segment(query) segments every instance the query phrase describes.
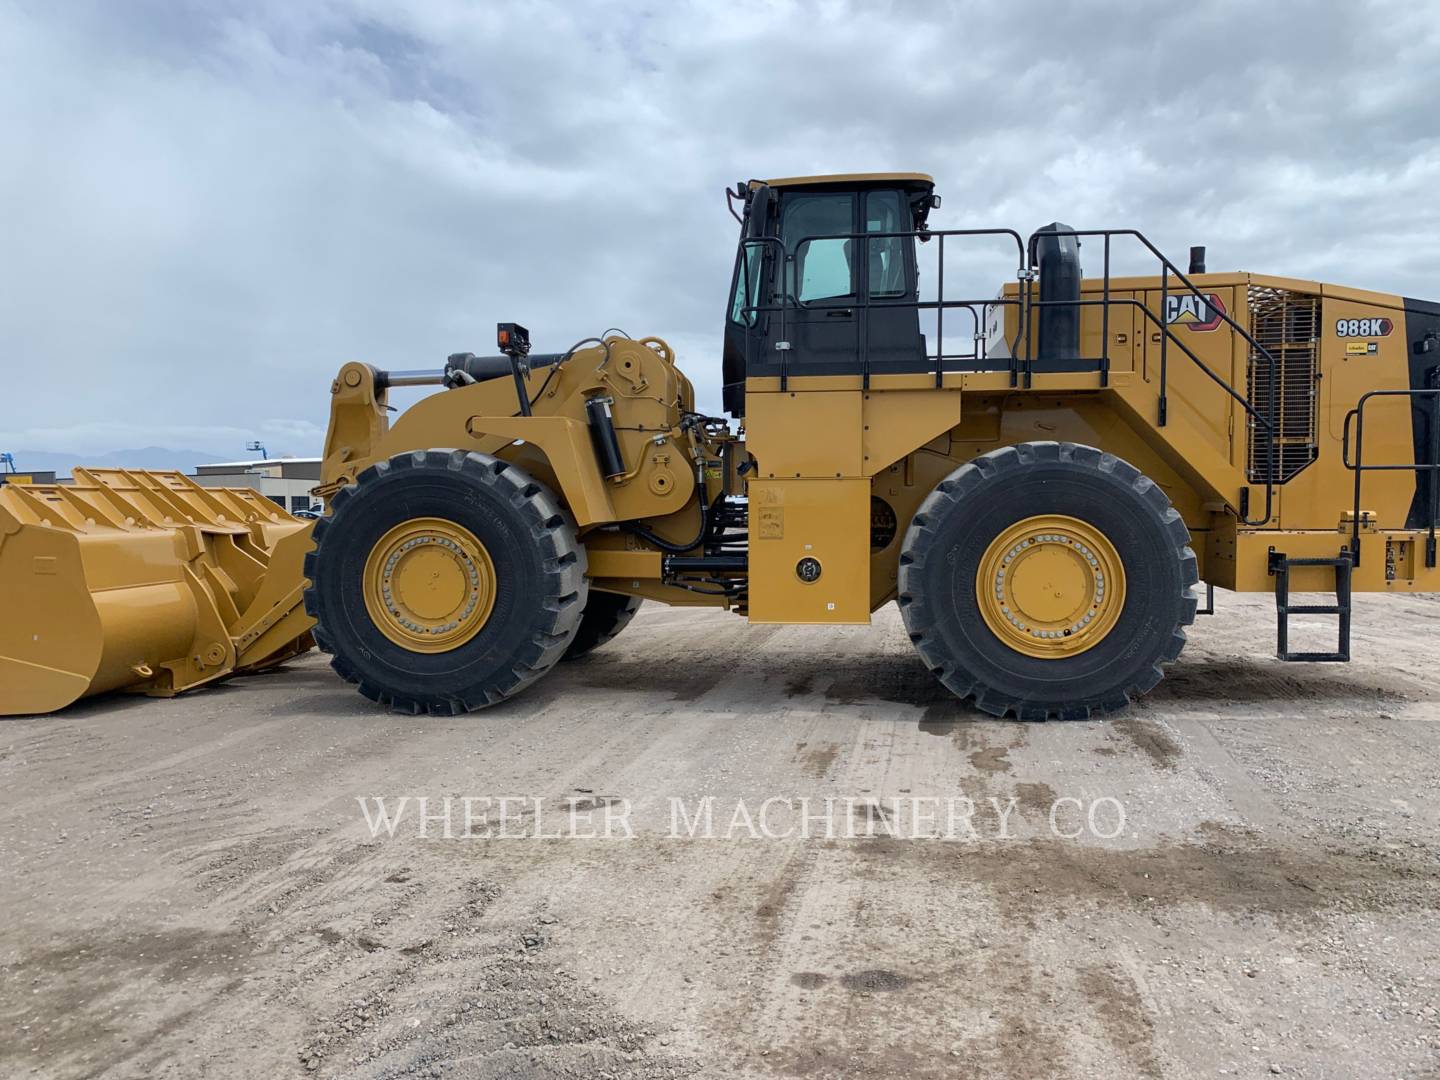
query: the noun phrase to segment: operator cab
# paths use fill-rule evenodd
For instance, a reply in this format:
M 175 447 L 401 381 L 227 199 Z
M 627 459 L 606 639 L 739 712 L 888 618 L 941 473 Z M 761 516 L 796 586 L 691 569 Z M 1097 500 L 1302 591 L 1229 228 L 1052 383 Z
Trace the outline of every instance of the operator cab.
M 732 202 L 743 201 L 742 227 L 727 311 L 723 355 L 724 406 L 732 416 L 744 416 L 745 378 L 922 372 L 927 369 L 925 342 L 919 326 L 915 236 L 924 231 L 929 210 L 940 203 L 931 176 L 914 173 L 798 177 L 749 182 L 726 194 Z

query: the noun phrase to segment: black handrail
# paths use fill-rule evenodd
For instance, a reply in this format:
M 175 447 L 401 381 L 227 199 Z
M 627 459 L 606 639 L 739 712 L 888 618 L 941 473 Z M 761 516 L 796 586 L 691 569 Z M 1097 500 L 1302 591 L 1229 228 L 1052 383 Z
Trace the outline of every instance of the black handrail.
M 1342 431 L 1342 464 L 1355 473 L 1353 498 L 1351 556 L 1353 564 L 1358 567 L 1360 560 L 1361 510 L 1361 483 L 1366 471 L 1408 471 L 1416 474 L 1417 483 L 1421 472 L 1429 473 L 1428 529 L 1425 564 L 1428 569 L 1436 566 L 1436 540 L 1437 496 L 1440 492 L 1440 424 L 1436 423 L 1440 405 L 1440 388 L 1432 389 L 1384 389 L 1368 391 L 1359 398 L 1355 407 L 1346 413 Z M 1429 426 L 1430 446 L 1430 461 L 1405 464 L 1363 464 L 1364 407 L 1369 400 L 1376 397 L 1403 397 L 1411 401 L 1426 398 L 1432 399 L 1432 413 Z M 1355 461 L 1350 460 L 1350 436 L 1352 420 L 1355 426 Z
M 745 304 L 741 312 L 756 315 L 780 311 L 780 340 L 788 348 L 785 311 L 805 306 L 787 285 L 786 270 L 802 245 L 820 240 L 864 240 L 853 306 L 862 316 L 856 320 L 857 351 L 862 373 L 862 386 L 869 388 L 868 312 L 874 305 L 937 311 L 937 345 L 934 358 L 936 387 L 943 385 L 944 364 L 943 311 L 948 308 L 967 308 L 975 322 L 976 353 L 947 359 L 980 359 L 980 327 L 993 306 L 1017 306 L 1018 312 L 1016 338 L 1008 342 L 1011 386 L 1033 386 L 1035 341 L 1031 330 L 1037 308 L 1101 306 L 1101 356 L 1079 360 L 1095 363 L 1102 387 L 1110 385 L 1109 316 L 1112 303 L 1137 307 L 1160 332 L 1160 379 L 1157 424 L 1163 427 L 1168 423 L 1168 347 L 1172 340 L 1199 370 L 1235 401 L 1266 434 L 1267 458 L 1264 513 L 1258 518 L 1247 517 L 1248 488 L 1243 489 L 1236 510 L 1238 523 L 1249 526 L 1265 525 L 1273 515 L 1277 469 L 1278 396 L 1276 389 L 1277 363 L 1273 354 L 1227 312 L 1209 309 L 1249 345 L 1253 357 L 1266 361 L 1270 386 L 1268 415 L 1263 415 L 1224 378 L 1205 364 L 1165 321 L 1172 273 L 1189 294 L 1208 305 L 1208 297 L 1137 229 L 1038 229 L 1024 241 L 1016 230 L 1001 228 L 817 234 L 803 237 L 788 246 L 780 237 L 746 237 L 741 244 L 771 243 L 780 249 L 778 305 Z M 944 239 L 948 236 L 1008 236 L 1015 240 L 1019 265 L 1015 274 L 1020 285 L 1016 299 L 1000 298 L 949 301 L 944 298 Z M 868 296 L 868 242 L 887 239 L 938 240 L 937 300 L 931 301 L 877 298 Z M 1039 273 L 1038 240 L 1044 236 L 1103 237 L 1102 299 L 1040 300 L 1031 285 Z M 1161 270 L 1161 316 L 1134 297 L 1115 299 L 1111 294 L 1111 258 L 1113 237 L 1132 237 L 1159 262 Z M 780 389 L 788 387 L 788 358 L 781 352 Z M 746 335 L 747 371 L 753 335 Z M 744 296 L 750 301 L 748 276 Z
M 1019 273 L 1023 274 L 1024 240 L 1016 230 L 1005 228 L 983 229 L 881 231 L 809 235 L 799 238 L 790 249 L 779 237 L 746 237 L 741 245 L 756 243 L 773 244 L 780 249 L 778 305 L 745 304 L 742 314 L 765 314 L 780 311 L 780 341 L 787 343 L 785 312 L 811 306 L 798 299 L 798 285 L 793 296 L 786 280 L 785 270 L 795 260 L 792 253 L 808 243 L 820 240 L 862 240 L 866 244 L 860 260 L 862 271 L 857 277 L 855 303 L 850 305 L 865 314 L 856 320 L 857 354 L 861 363 L 863 388 L 869 387 L 868 341 L 868 311 L 873 305 L 937 311 L 936 386 L 943 385 L 944 360 L 943 311 L 948 308 L 969 310 L 975 322 L 975 339 L 984 320 L 975 311 L 977 304 L 986 314 L 992 306 L 1014 306 L 1024 311 L 1024 298 L 983 298 L 947 301 L 943 296 L 943 246 L 945 237 L 1006 236 L 1014 240 Z M 938 240 L 937 254 L 940 261 L 936 301 L 873 298 L 868 295 L 868 246 L 870 241 L 886 239 Z M 1014 359 L 1024 334 L 1023 317 L 1014 339 L 1010 343 L 1012 385 L 1015 385 Z M 784 354 L 789 349 L 780 351 L 780 389 L 788 388 L 788 358 Z M 751 336 L 746 335 L 747 369 L 750 361 Z M 953 356 L 948 359 L 981 359 L 978 354 Z M 745 299 L 750 300 L 748 280 L 745 285 Z
M 1165 272 L 1162 276 L 1162 313 L 1164 309 L 1164 301 L 1168 296 L 1168 277 L 1171 273 L 1184 285 L 1191 295 L 1202 301 L 1206 300 L 1205 294 L 1141 233 L 1133 229 L 1083 230 L 1061 230 L 1047 229 L 1037 231 L 1031 235 L 1028 248 L 1031 268 L 1038 270 L 1038 261 L 1036 255 L 1037 240 L 1043 236 L 1100 236 L 1106 238 L 1106 283 L 1109 277 L 1109 239 L 1116 236 L 1131 236 L 1140 242 L 1160 263 Z M 1256 340 L 1251 333 L 1232 318 L 1228 312 L 1214 311 L 1233 331 L 1237 333 L 1256 351 L 1269 358 L 1273 365 L 1274 359 L 1267 349 Z M 1164 343 L 1162 339 L 1162 364 L 1165 356 Z M 1072 303 L 1067 301 L 1049 302 L 1055 304 Z M 1108 340 L 1103 345 L 1108 353 Z M 1162 377 L 1162 397 L 1164 385 Z
M 1007 236 L 1015 241 L 1017 257 L 1017 274 L 1024 269 L 1024 241 L 1016 230 L 1005 228 L 984 229 L 871 231 L 836 234 L 818 234 L 801 237 L 785 255 L 786 266 L 795 260 L 792 252 L 813 241 L 835 239 L 863 242 L 856 284 L 856 307 L 864 316 L 856 320 L 857 350 L 861 362 L 862 388 L 869 388 L 868 314 L 876 299 L 882 300 L 880 306 L 913 307 L 917 310 L 935 309 L 937 313 L 936 386 L 943 386 L 943 310 L 947 307 L 968 307 L 974 315 L 973 305 L 1014 304 L 1023 309 L 1023 300 L 1009 301 L 1002 299 L 945 301 L 943 295 L 944 242 L 945 236 Z M 871 241 L 888 239 L 937 240 L 937 257 L 939 264 L 936 301 L 910 301 L 902 299 L 877 298 L 869 296 L 869 245 Z M 782 273 L 782 302 L 793 299 L 798 309 L 802 303 L 798 298 L 798 281 L 795 296 L 791 298 Z M 1013 358 L 1024 333 L 1020 330 L 1010 350 Z
M 1042 229 L 1031 234 L 1027 247 L 1027 258 L 1032 271 L 1038 271 L 1038 239 L 1043 236 L 1104 237 L 1104 287 L 1106 308 L 1110 302 L 1109 291 L 1111 238 L 1118 236 L 1132 237 L 1157 259 L 1161 267 L 1161 318 L 1157 320 L 1144 304 L 1138 306 L 1160 327 L 1160 385 L 1157 422 L 1162 427 L 1168 423 L 1168 344 L 1173 339 L 1191 361 L 1244 407 L 1249 415 L 1264 426 L 1267 436 L 1267 459 L 1264 514 L 1259 519 L 1249 519 L 1237 506 L 1237 520 L 1244 525 L 1262 525 L 1268 522 L 1273 513 L 1273 490 L 1277 473 L 1278 392 L 1276 387 L 1277 365 L 1275 357 L 1227 312 L 1209 309 L 1245 340 L 1253 352 L 1264 358 L 1268 366 L 1269 388 L 1269 417 L 1263 417 L 1250 406 L 1248 397 L 1243 397 L 1199 360 L 1184 342 L 1174 335 L 1163 317 L 1168 308 L 1170 274 L 1174 275 L 1193 297 L 1208 305 L 1206 295 L 1142 233 L 1134 229 L 1098 229 L 1094 230 Z M 1094 301 L 1043 301 L 1033 298 L 1027 307 L 1092 305 Z M 1102 355 L 1099 366 L 1104 380 L 1109 360 L 1109 340 L 1107 334 L 1102 340 Z M 1030 373 L 1027 369 L 1027 387 Z
M 1196 356 L 1182 340 L 1175 338 L 1176 344 L 1200 370 L 1243 407 L 1249 415 L 1268 426 L 1270 422 L 1253 408 L 1248 399 L 1240 394 L 1218 374 Z M 1137 298 L 1121 298 L 1072 301 L 1034 301 L 1035 307 L 1060 305 L 1075 307 L 1120 305 L 1137 307 L 1155 326 L 1165 329 L 1164 325 L 1156 315 Z M 1264 519 L 1248 524 L 1262 524 Z

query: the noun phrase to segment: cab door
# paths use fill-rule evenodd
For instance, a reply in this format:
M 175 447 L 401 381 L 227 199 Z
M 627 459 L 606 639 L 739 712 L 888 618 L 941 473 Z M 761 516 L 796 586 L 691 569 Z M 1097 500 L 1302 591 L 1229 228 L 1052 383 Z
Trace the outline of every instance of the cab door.
M 780 232 L 785 254 L 785 271 L 782 285 L 786 342 L 780 342 L 780 351 L 789 351 L 787 367 L 790 374 L 838 374 L 858 371 L 860 319 L 856 310 L 858 279 L 854 257 L 858 191 L 785 193 L 781 201 Z M 772 325 L 772 334 L 779 336 L 780 325 Z
M 863 218 L 865 237 L 860 240 L 860 290 L 865 298 L 863 331 L 867 345 L 865 359 L 872 373 L 921 371 L 929 367 L 920 330 L 914 238 L 907 236 L 886 235 L 913 231 L 912 216 L 907 201 L 899 190 L 871 190 L 864 193 Z
M 901 192 L 893 189 L 785 193 L 782 197 L 781 234 L 786 254 L 785 288 L 791 368 L 795 374 L 848 374 L 919 371 L 926 367 L 918 315 L 913 237 L 890 235 L 911 232 L 911 211 Z

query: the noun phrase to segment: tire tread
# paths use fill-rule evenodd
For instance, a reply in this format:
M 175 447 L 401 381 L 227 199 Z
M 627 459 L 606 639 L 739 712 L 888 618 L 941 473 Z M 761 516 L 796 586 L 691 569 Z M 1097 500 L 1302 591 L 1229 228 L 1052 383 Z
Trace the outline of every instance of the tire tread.
M 1194 621 L 1198 600 L 1191 590 L 1198 580 L 1196 555 L 1190 547 L 1189 530 L 1161 487 L 1126 460 L 1082 444 L 1047 441 L 1016 444 L 988 452 L 957 468 L 928 495 L 912 518 L 899 560 L 897 601 L 910 638 L 928 669 L 958 698 L 971 699 L 979 710 L 997 717 L 1012 715 L 1023 721 L 1087 720 L 1096 712 L 1117 712 L 1154 687 L 1164 675 L 1162 666 L 1177 659 L 1186 642 L 1185 628 Z M 1179 620 L 1157 663 L 1119 690 L 1099 693 L 1087 700 L 1057 705 L 1035 703 L 985 684 L 977 674 L 964 670 L 956 657 L 949 655 L 939 634 L 933 631 L 921 577 L 936 534 L 936 527 L 981 481 L 1037 463 L 1066 462 L 1109 475 L 1125 483 L 1153 508 L 1165 535 L 1173 545 L 1180 572 Z
M 353 483 L 338 490 L 330 500 L 330 513 L 315 523 L 315 547 L 306 557 L 304 568 L 307 581 L 304 597 L 306 611 L 317 620 L 316 641 L 331 657 L 331 666 L 343 680 L 356 685 L 362 695 L 401 714 L 449 716 L 497 704 L 526 688 L 552 668 L 578 629 L 587 587 L 585 552 L 570 518 L 556 497 L 517 466 L 486 454 L 465 451 L 423 450 L 399 454 L 363 470 Z M 518 647 L 518 662 L 485 685 L 478 684 L 460 691 L 430 695 L 388 690 L 358 665 L 354 658 L 336 650 L 334 637 L 325 630 L 326 602 L 314 584 L 319 563 L 325 556 L 325 539 L 335 519 L 352 501 L 379 497 L 374 485 L 393 470 L 428 470 L 463 473 L 479 484 L 496 490 L 528 525 L 528 530 L 547 554 L 542 567 L 546 586 L 536 608 L 545 614 L 527 640 Z

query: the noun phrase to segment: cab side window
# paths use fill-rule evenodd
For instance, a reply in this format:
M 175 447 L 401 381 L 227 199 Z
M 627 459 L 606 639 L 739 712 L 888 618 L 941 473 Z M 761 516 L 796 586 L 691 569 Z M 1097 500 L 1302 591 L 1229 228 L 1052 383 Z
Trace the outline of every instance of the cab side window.
M 764 254 L 762 245 L 755 242 L 745 242 L 742 246 L 738 257 L 730 319 L 734 324 L 754 327 L 759 313 L 755 309 L 761 306 L 759 293 L 760 277 Z
M 901 237 L 884 237 L 865 240 L 868 262 L 868 295 L 872 298 L 894 298 L 906 295 L 907 289 L 904 245 L 909 241 Z M 892 191 L 871 191 L 866 196 L 866 233 L 890 233 L 907 231 L 910 227 L 905 215 L 905 208 L 899 193 Z
M 852 240 L 843 238 L 854 231 L 855 194 L 792 195 L 784 201 L 781 225 L 787 254 L 794 257 L 787 261 L 786 285 L 787 293 L 801 302 L 846 298 L 855 296 L 855 271 L 852 255 L 855 246 Z

